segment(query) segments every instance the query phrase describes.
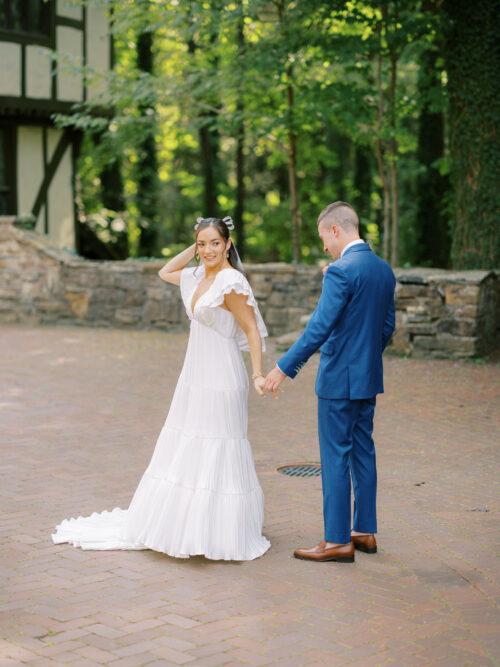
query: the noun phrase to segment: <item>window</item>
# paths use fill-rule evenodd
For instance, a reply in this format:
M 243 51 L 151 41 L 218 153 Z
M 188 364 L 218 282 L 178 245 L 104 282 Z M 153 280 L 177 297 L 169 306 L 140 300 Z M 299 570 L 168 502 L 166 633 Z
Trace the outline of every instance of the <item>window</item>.
M 50 45 L 53 33 L 53 20 L 54 2 L 41 0 L 0 0 L 0 39 L 12 41 Z
M 16 130 L 14 126 L 10 125 L 0 125 L 0 215 L 16 215 L 16 204 L 15 181 L 16 176 L 15 145 L 15 138 Z

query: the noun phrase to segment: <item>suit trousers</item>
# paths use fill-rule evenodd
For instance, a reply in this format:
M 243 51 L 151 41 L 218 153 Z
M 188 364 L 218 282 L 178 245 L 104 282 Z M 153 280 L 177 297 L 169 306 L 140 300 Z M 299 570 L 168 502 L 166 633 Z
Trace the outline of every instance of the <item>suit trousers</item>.
M 322 475 L 324 530 L 324 539 L 329 542 L 345 544 L 351 541 L 351 478 L 354 494 L 354 506 L 353 529 L 358 532 L 377 533 L 376 504 L 377 478 L 375 445 L 372 436 L 376 397 L 358 400 L 318 398 L 318 427 Z

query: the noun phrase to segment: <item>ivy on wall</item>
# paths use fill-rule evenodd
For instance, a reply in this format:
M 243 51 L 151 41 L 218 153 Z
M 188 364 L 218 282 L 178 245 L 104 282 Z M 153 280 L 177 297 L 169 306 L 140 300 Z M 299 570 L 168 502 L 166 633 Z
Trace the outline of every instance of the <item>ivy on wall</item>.
M 447 21 L 447 40 L 446 45 L 449 105 L 451 174 L 453 190 L 453 228 L 452 261 L 455 269 L 494 268 L 500 267 L 500 236 L 499 232 L 500 210 L 500 144 L 498 136 L 498 122 L 500 118 L 500 44 L 497 31 L 500 2 L 496 0 L 445 0 L 443 7 Z

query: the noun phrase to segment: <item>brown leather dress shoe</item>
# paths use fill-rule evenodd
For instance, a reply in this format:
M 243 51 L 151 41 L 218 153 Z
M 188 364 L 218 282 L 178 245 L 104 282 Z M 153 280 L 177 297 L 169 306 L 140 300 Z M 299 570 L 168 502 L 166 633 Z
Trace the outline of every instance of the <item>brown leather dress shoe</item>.
M 372 533 L 367 535 L 351 535 L 351 539 L 354 546 L 357 550 L 370 554 L 377 553 L 377 545 L 375 537 Z
M 316 547 L 298 549 L 294 551 L 294 556 L 297 558 L 319 562 L 332 561 L 353 563 L 355 558 L 355 552 L 353 543 L 327 548 L 326 547 L 326 543 L 323 539 Z

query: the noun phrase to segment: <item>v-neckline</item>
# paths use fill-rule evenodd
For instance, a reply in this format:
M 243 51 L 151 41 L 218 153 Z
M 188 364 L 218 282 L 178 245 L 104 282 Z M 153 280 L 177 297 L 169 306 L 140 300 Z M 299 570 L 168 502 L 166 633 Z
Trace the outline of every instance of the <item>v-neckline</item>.
M 193 307 L 193 297 L 195 296 L 199 283 L 195 286 L 193 291 L 191 294 L 190 299 L 190 303 L 191 313 L 194 315 L 195 310 L 200 300 L 211 288 L 216 278 L 216 275 L 209 286 L 204 292 L 200 294 L 196 300 Z
M 199 285 L 199 283 L 196 284 L 193 290 L 190 295 L 190 307 L 192 316 L 194 316 L 195 310 L 199 302 L 210 290 L 213 286 L 217 277 L 221 272 L 233 267 L 226 267 L 217 272 L 217 273 L 207 289 L 197 298 L 195 303 L 193 307 L 193 298 Z M 203 275 L 200 281 L 205 277 L 205 270 L 202 266 Z

